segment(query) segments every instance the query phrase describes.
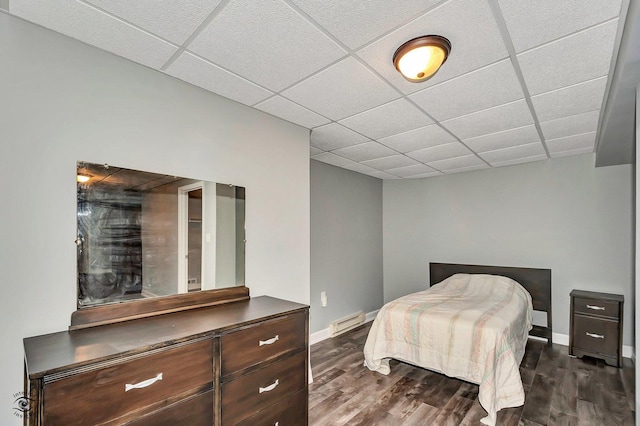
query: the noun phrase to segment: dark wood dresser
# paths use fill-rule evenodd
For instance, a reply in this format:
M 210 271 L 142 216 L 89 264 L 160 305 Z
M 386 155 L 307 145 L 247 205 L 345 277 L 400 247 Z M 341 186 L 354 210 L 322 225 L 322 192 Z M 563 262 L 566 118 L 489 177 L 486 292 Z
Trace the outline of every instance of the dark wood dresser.
M 620 295 L 578 290 L 573 290 L 570 294 L 571 302 L 569 355 L 581 357 L 586 355 L 602 359 L 609 365 L 621 367 L 622 363 L 622 341 L 624 296 Z
M 308 399 L 308 306 L 269 297 L 261 296 L 244 301 L 127 321 L 119 323 L 25 338 L 25 387 L 30 400 L 30 409 L 24 423 L 31 425 L 186 425 L 307 425 Z

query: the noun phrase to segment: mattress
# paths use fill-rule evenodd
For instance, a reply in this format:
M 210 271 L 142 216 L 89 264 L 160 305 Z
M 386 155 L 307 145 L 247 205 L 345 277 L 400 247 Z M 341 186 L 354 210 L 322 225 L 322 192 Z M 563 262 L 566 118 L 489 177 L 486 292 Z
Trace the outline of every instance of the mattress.
M 532 303 L 530 294 L 518 283 L 507 277 L 478 274 L 456 274 L 427 290 L 401 297 L 383 306 L 372 325 L 364 349 L 365 364 L 369 369 L 385 374 L 390 373 L 389 360 L 393 358 L 471 382 L 479 385 L 479 402 L 488 414 L 481 422 L 488 425 L 494 425 L 498 411 L 503 408 L 521 406 L 525 396 L 519 371 L 529 331 L 532 327 Z

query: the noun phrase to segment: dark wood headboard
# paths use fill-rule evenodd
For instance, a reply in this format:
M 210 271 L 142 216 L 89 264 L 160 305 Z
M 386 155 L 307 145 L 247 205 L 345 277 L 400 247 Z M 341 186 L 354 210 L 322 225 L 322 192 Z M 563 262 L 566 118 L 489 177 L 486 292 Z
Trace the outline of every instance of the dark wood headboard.
M 531 294 L 533 305 L 533 310 L 546 312 L 547 320 L 547 327 L 535 325 L 529 335 L 545 338 L 550 346 L 552 342 L 552 305 L 551 270 L 547 269 L 478 265 L 439 263 L 430 263 L 430 285 L 436 284 L 457 273 L 476 274 L 485 274 L 505 276 L 514 280 L 521 284 Z

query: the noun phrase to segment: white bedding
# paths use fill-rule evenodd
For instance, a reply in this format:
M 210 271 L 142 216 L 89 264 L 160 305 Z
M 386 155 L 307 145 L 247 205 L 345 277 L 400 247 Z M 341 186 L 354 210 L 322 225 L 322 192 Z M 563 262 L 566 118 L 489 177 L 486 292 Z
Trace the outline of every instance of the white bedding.
M 479 402 L 488 414 L 481 422 L 494 426 L 499 409 L 524 405 L 524 392 L 518 366 L 523 358 L 528 333 L 531 328 L 532 306 L 531 296 L 520 284 L 504 276 L 457 274 L 426 290 L 402 297 L 383 306 L 373 323 L 364 348 L 365 364 L 369 369 L 385 374 L 390 374 L 389 359 L 394 358 L 451 376 L 479 384 Z

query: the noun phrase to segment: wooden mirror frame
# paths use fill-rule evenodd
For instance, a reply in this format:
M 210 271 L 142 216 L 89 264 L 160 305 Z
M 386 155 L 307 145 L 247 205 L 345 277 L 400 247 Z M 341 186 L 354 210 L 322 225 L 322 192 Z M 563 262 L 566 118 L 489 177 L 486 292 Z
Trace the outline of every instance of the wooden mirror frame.
M 245 286 L 239 286 L 220 289 L 211 290 L 138 300 L 133 303 L 125 302 L 85 308 L 72 312 L 70 329 L 73 330 L 92 327 L 169 313 L 245 300 L 250 299 L 249 288 Z

